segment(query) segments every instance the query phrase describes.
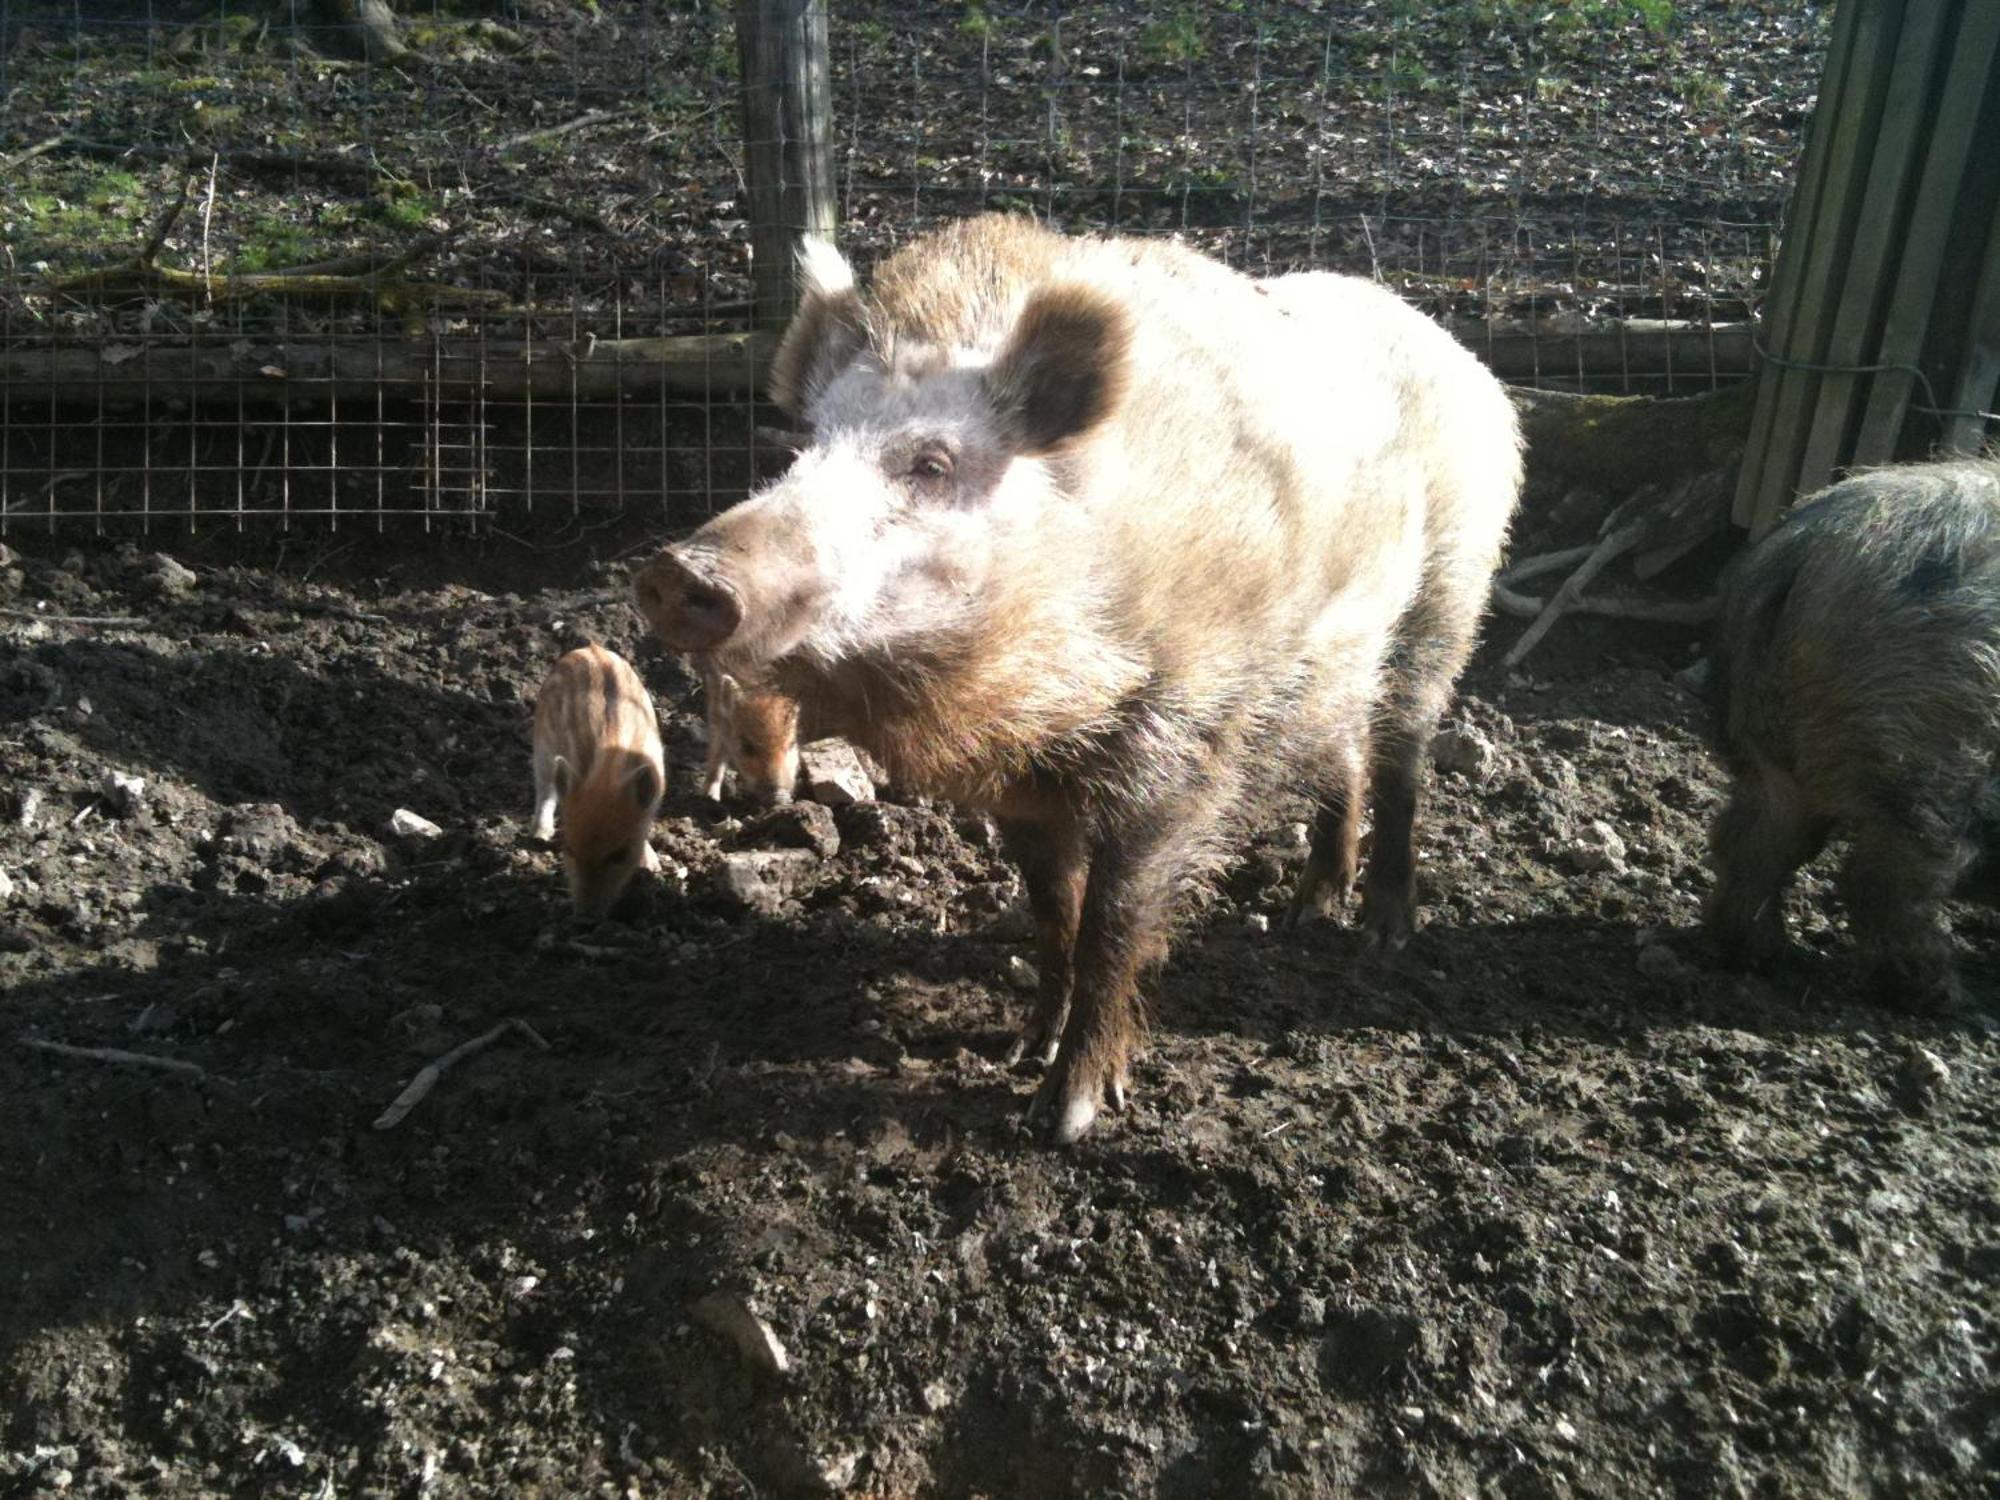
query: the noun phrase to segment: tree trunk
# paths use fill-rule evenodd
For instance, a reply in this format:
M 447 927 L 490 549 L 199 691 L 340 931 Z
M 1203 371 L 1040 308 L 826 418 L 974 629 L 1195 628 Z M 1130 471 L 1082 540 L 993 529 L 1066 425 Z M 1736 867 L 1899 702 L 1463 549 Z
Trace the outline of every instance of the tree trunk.
M 410 49 L 401 41 L 397 19 L 388 0 L 321 0 L 321 8 L 329 23 L 342 28 L 351 46 L 370 63 L 397 63 L 410 56 Z

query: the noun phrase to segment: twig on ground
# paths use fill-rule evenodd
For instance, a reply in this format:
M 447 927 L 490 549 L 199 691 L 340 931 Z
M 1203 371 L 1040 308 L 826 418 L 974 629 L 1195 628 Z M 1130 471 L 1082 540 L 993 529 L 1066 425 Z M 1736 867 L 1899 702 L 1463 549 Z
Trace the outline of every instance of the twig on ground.
M 307 276 L 392 276 L 438 249 L 450 239 L 455 230 L 449 233 L 427 232 L 418 236 L 406 247 L 392 256 L 384 257 L 377 251 L 297 266 L 282 268 L 267 274 L 290 277 Z
M 497 149 L 504 151 L 539 140 L 547 139 L 630 117 L 638 111 L 629 108 L 592 112 L 558 125 L 526 132 L 507 138 L 497 143 Z
M 388 1130 L 400 1123 L 431 1091 L 445 1072 L 465 1058 L 491 1046 L 509 1032 L 519 1030 L 540 1050 L 549 1051 L 549 1044 L 527 1023 L 516 1017 L 495 1026 L 489 1031 L 460 1045 L 424 1067 L 373 1124 L 375 1130 Z
M 200 262 L 205 302 L 212 305 L 214 299 L 213 286 L 211 244 L 211 227 L 216 195 L 216 182 L 220 156 L 212 153 L 203 210 Z
M 12 156 L 0 161 L 0 173 L 4 173 L 36 157 L 58 148 L 68 140 L 67 135 L 57 135 L 31 146 Z
M 181 1060 L 115 1048 L 87 1047 L 70 1045 L 25 1035 L 18 1038 L 21 1046 L 65 1057 L 122 1065 L 144 1067 L 171 1072 L 198 1079 L 207 1078 L 206 1071 L 198 1065 Z
M 138 254 L 137 263 L 142 266 L 150 266 L 162 248 L 174 224 L 185 207 L 192 187 L 192 179 L 182 175 L 179 184 L 179 190 L 174 200 L 161 216 Z
M 1646 529 L 1642 522 L 1631 522 L 1605 536 L 1548 601 L 1541 612 L 1503 659 L 1503 666 L 1509 669 L 1518 666 L 1555 624 L 1578 600 L 1584 587 L 1612 561 L 1637 547 L 1644 538 Z
M 1702 624 L 1714 618 L 1719 607 L 1719 599 L 1713 596 L 1698 600 L 1641 600 L 1580 596 L 1567 607 L 1567 613 L 1659 623 Z M 1518 593 L 1497 582 L 1492 591 L 1492 603 L 1500 612 L 1520 618 L 1534 619 L 1547 608 L 1547 600 Z
M 1595 542 L 1519 560 L 1503 570 L 1500 575 L 1502 580 L 1511 583 L 1518 583 L 1584 560 L 1595 550 Z

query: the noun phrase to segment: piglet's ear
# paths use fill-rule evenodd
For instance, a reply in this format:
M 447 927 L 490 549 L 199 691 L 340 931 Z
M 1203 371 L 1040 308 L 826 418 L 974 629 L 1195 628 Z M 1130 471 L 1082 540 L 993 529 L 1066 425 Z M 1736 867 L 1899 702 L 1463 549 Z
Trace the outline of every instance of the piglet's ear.
M 800 302 L 774 357 L 769 379 L 769 397 L 796 422 L 805 423 L 813 401 L 866 344 L 865 314 L 850 265 L 830 242 L 814 237 L 805 238 L 799 253 Z
M 1046 454 L 1087 435 L 1114 414 L 1124 399 L 1129 375 L 1131 327 L 1125 310 L 1105 293 L 1081 284 L 1041 288 L 1029 297 L 1006 344 L 986 376 L 987 393 L 1017 451 L 1030 456 Z

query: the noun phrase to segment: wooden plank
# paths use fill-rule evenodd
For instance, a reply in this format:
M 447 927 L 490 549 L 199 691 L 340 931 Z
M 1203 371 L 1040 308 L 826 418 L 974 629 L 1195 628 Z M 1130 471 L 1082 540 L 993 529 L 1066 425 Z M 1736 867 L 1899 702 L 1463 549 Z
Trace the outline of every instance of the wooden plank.
M 1982 452 L 1992 433 L 1988 419 L 1978 414 L 2000 411 L 2000 211 L 1996 211 L 1987 241 L 1982 277 L 1971 312 L 1970 337 L 1959 379 L 1944 400 L 1956 414 L 1946 418 L 1941 447 L 1946 452 L 1970 455 Z
M 557 401 L 618 399 L 666 394 L 698 399 L 749 395 L 762 379 L 776 341 L 768 334 L 735 334 L 571 343 L 565 341 L 453 342 L 358 340 L 342 343 L 155 345 L 112 363 L 99 348 L 0 349 L 0 411 L 10 403 L 98 407 L 137 406 L 173 400 L 196 404 L 217 401 L 262 405 L 345 401 L 412 398 Z
M 1793 489 L 1806 494 L 1822 488 L 1848 456 L 1847 445 L 1869 382 L 1866 367 L 1877 363 L 1880 327 L 1893 289 L 1893 281 L 1936 108 L 1936 91 L 1947 70 L 1946 47 L 1962 0 L 1935 0 L 1910 7 L 1895 46 L 1891 77 L 1858 209 L 1858 217 L 1820 360 L 1831 368 L 1822 372 Z
M 756 327 L 780 331 L 795 308 L 795 253 L 804 234 L 832 237 L 836 223 L 831 143 L 832 130 L 828 24 L 826 0 L 739 0 L 735 13 L 741 66 L 746 183 L 752 241 L 752 272 Z
M 1749 506 L 1753 536 L 1768 528 L 1797 495 L 1796 479 L 1820 378 L 1815 366 L 1822 364 L 1835 308 L 1860 210 L 1868 160 L 1864 147 L 1878 132 L 1895 59 L 1894 41 L 1903 25 L 1904 0 L 1845 0 L 1858 6 L 1852 68 L 1840 95 L 1832 101 L 1833 131 L 1829 146 L 1828 174 L 1813 221 L 1801 227 L 1806 239 L 1798 274 L 1800 279 L 1794 325 L 1782 347 L 1767 346 L 1773 356 L 1793 364 L 1781 365 L 1768 436 L 1763 445 L 1762 472 Z
M 1763 348 L 1780 353 L 1789 347 L 1798 306 L 1809 229 L 1815 218 L 1827 175 L 1836 101 L 1842 97 L 1853 62 L 1862 0 L 1845 0 L 1836 8 L 1829 47 L 1798 176 L 1780 244 L 1773 284 L 1764 309 Z M 1759 371 L 1759 390 L 1733 512 L 1737 525 L 1752 525 L 1751 506 L 1759 490 L 1765 451 L 1769 442 L 1783 370 L 1773 364 Z
M 1937 303 L 1939 276 L 1967 168 L 1975 164 L 1982 112 L 2000 54 L 2000 4 L 1973 3 L 1961 23 L 1928 156 L 1909 220 L 1909 228 L 1896 288 L 1878 350 L 1878 362 L 1894 367 L 1875 374 L 1851 459 L 1854 464 L 1880 464 L 1895 458 L 1915 386 L 1914 374 Z

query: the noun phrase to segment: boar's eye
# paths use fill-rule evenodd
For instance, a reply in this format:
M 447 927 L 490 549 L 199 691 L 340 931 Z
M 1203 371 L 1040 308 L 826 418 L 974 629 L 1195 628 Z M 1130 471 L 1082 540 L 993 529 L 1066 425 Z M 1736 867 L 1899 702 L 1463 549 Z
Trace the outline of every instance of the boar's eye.
M 951 479 L 954 469 L 953 460 L 951 454 L 941 449 L 925 449 L 918 453 L 911 463 L 910 472 L 911 477 L 923 482 L 936 483 Z
M 751 757 L 760 756 L 763 752 L 763 747 L 760 741 L 748 737 L 739 738 L 738 745 L 739 752 L 743 755 Z

